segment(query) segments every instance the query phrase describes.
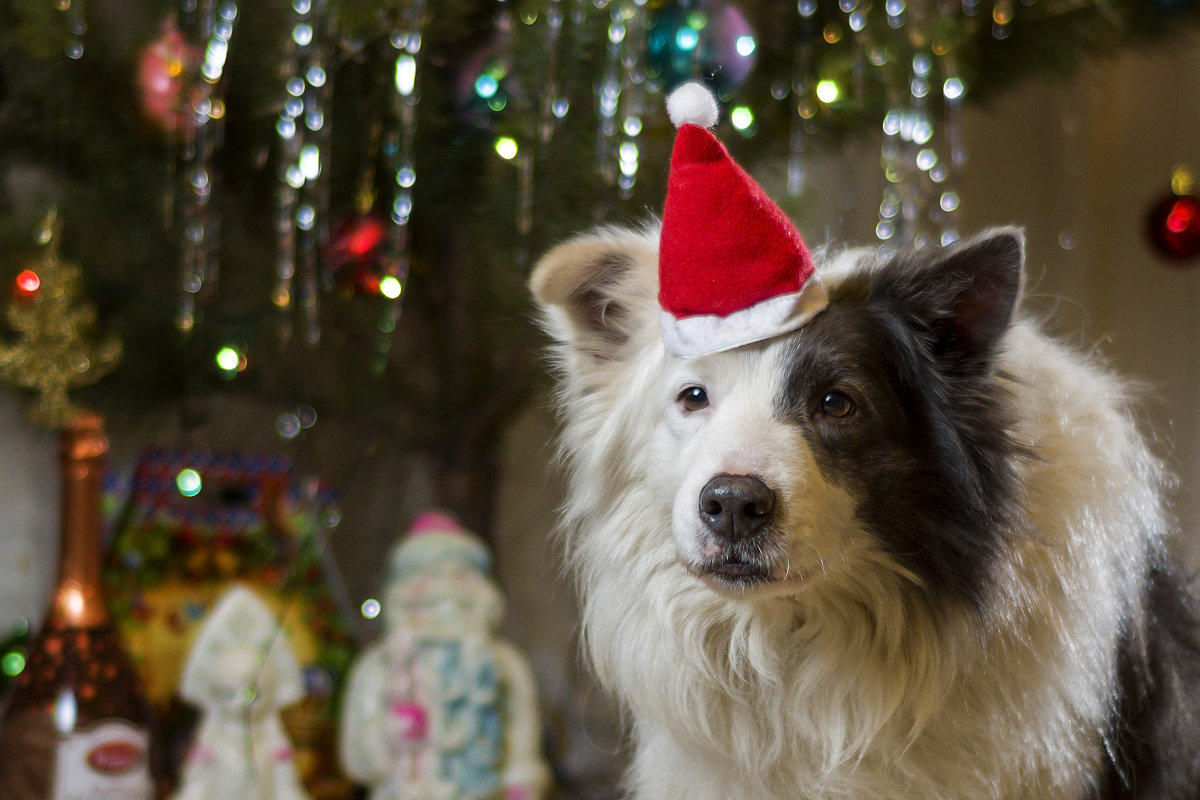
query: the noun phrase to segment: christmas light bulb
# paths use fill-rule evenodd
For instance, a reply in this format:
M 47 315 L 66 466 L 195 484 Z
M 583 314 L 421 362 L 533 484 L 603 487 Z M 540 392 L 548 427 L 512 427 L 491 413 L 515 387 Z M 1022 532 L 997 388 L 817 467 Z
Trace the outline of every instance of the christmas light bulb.
M 216 354 L 215 359 L 218 367 L 226 372 L 234 372 L 238 370 L 240 361 L 240 356 L 237 350 L 232 347 L 227 346 L 220 349 Z
M 177 489 L 182 496 L 189 497 L 193 497 L 199 494 L 202 488 L 202 479 L 199 473 L 195 469 L 187 468 L 180 471 L 177 475 L 175 481 Z
M 27 269 L 19 273 L 15 280 L 15 292 L 18 297 L 22 299 L 31 299 L 37 296 L 40 290 L 41 283 L 40 278 L 35 271 Z
M 388 299 L 395 299 L 401 296 L 403 286 L 399 279 L 393 276 L 385 276 L 380 280 L 379 287 L 379 293 L 384 297 Z
M 738 106 L 733 109 L 730 114 L 730 121 L 734 128 L 740 131 L 745 131 L 753 125 L 754 121 L 754 115 L 750 108 L 743 106 Z
M 495 143 L 495 150 L 500 157 L 506 160 L 511 160 L 518 154 L 518 146 L 515 140 L 510 137 L 499 137 Z
M 366 619 L 375 619 L 381 613 L 381 605 L 379 601 L 373 598 L 370 598 L 363 602 L 361 609 L 362 616 Z

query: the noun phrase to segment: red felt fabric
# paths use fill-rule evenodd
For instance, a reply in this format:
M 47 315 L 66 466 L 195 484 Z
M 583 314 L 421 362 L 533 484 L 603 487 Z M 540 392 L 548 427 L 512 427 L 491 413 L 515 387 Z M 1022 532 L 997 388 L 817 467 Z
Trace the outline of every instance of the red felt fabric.
M 687 123 L 680 128 L 673 149 L 661 232 L 659 262 L 661 307 L 677 317 L 711 314 L 723 316 L 768 298 L 798 291 L 814 272 L 813 261 L 797 230 L 782 211 L 744 170 L 734 162 L 725 148 L 708 130 Z

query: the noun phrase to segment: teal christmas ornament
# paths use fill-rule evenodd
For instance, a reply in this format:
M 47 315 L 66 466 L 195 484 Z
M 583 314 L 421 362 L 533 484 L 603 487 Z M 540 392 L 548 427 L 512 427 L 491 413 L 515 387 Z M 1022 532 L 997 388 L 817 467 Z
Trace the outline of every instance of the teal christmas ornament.
M 711 2 L 687 7 L 676 1 L 666 3 L 651 13 L 647 35 L 647 76 L 667 92 L 688 80 L 705 80 L 718 95 L 728 96 L 742 84 L 753 68 L 757 55 L 757 40 L 748 20 L 733 3 Z

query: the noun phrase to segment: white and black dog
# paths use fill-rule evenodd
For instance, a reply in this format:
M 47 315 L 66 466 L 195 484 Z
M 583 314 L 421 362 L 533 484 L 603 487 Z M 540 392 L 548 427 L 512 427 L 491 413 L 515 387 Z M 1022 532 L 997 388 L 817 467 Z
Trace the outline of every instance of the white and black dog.
M 1127 387 L 1105 370 L 1047 337 L 1019 313 L 1025 244 L 1019 229 L 996 229 L 948 248 L 921 252 L 821 251 L 814 260 L 829 297 L 826 310 L 792 333 L 707 356 L 683 359 L 665 350 L 658 324 L 658 230 L 602 229 L 560 245 L 539 262 L 530 282 L 553 340 L 569 489 L 563 515 L 568 557 L 581 585 L 586 646 L 597 673 L 628 710 L 635 750 L 627 785 L 639 800 L 786 800 L 833 798 L 914 800 L 1200 798 L 1200 636 L 1191 591 L 1166 555 L 1165 472 L 1131 422 Z

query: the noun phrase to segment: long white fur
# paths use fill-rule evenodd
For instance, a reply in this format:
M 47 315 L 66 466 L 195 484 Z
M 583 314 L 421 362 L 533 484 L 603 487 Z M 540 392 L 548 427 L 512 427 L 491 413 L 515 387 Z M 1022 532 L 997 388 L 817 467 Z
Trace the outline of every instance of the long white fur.
M 1006 554 L 1001 595 L 985 621 L 958 608 L 927 609 L 906 586 L 916 579 L 875 546 L 855 520 L 850 498 L 822 478 L 800 435 L 770 417 L 783 373 L 778 344 L 760 345 L 688 363 L 664 352 L 656 327 L 654 232 L 609 230 L 577 239 L 545 257 L 532 278 L 556 346 L 561 383 L 562 451 L 571 479 L 562 518 L 568 557 L 581 585 L 586 649 L 599 677 L 628 710 L 636 747 L 628 781 L 632 796 L 644 800 L 851 798 L 951 800 L 1086 797 L 1102 756 L 1102 731 L 1115 696 L 1114 661 L 1122 618 L 1166 527 L 1158 496 L 1163 473 L 1131 423 L 1124 384 L 1021 321 L 1006 335 L 1000 359 L 1018 410 L 1017 438 L 1037 454 L 1020 465 L 1031 534 L 1017 539 Z M 716 591 L 685 569 L 695 547 L 686 513 L 674 512 L 709 476 L 733 465 L 768 471 L 781 496 L 789 538 L 781 561 L 803 579 L 795 588 L 741 598 Z M 568 310 L 564 285 L 582 281 L 586 262 L 604 253 L 620 253 L 636 265 L 610 292 L 632 315 L 632 337 L 613 358 L 594 358 L 595 343 Z M 712 405 L 704 419 L 680 420 L 672 400 L 697 371 L 710 389 Z M 823 277 L 833 288 L 857 260 L 844 255 Z

